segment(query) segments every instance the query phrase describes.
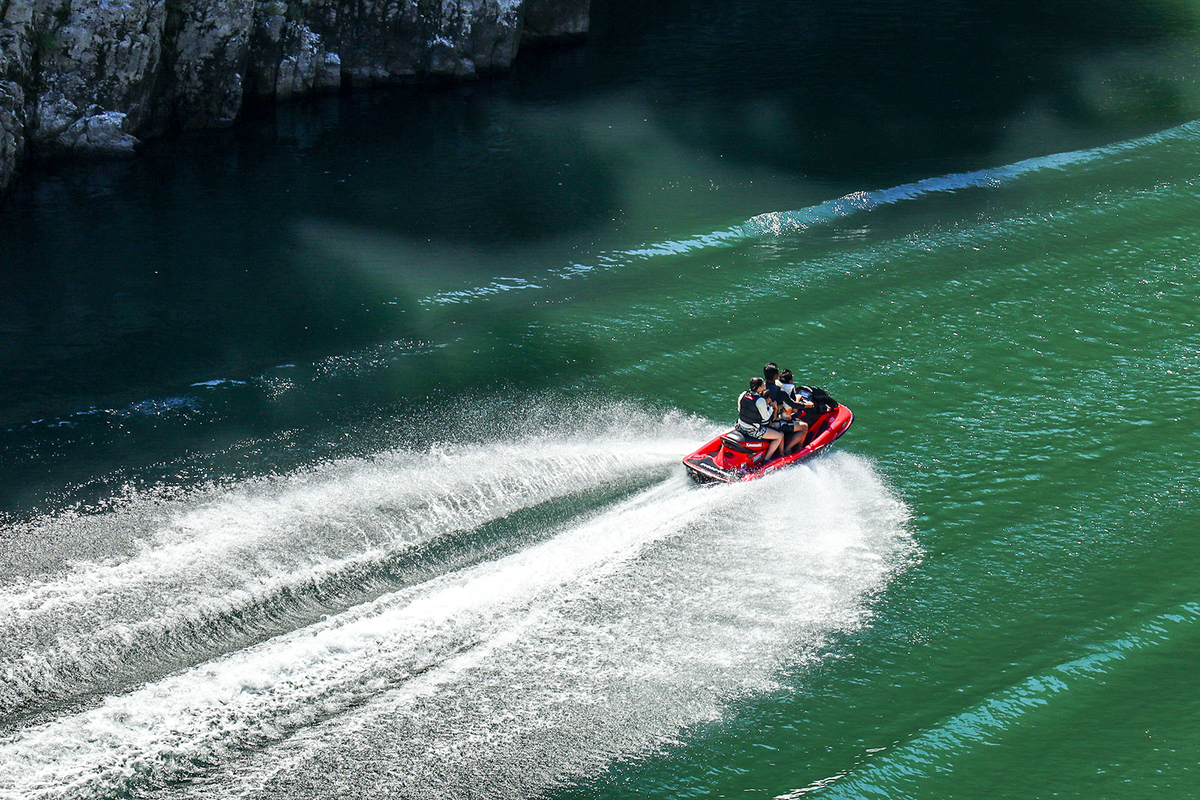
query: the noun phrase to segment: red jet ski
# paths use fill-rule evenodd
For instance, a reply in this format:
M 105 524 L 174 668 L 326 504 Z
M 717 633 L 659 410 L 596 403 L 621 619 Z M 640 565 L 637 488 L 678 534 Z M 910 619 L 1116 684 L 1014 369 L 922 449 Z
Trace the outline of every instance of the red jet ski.
M 683 463 L 691 477 L 699 483 L 720 482 L 728 483 L 752 480 L 808 458 L 827 448 L 849 428 L 853 420 L 853 414 L 848 408 L 829 399 L 825 404 L 819 404 L 815 415 L 811 409 L 804 417 L 811 427 L 801 447 L 792 453 L 765 462 L 764 457 L 769 445 L 767 441 L 753 439 L 734 429 L 718 436 L 684 458 Z

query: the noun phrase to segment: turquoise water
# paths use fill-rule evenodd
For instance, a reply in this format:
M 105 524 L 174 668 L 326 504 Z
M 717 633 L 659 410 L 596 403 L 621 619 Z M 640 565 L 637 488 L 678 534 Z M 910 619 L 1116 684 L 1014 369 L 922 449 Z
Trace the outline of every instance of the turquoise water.
M 873 3 L 852 18 L 834 7 L 749 5 L 730 17 L 664 2 L 654 22 L 625 23 L 616 5 L 601 9 L 588 47 L 537 55 L 512 76 L 472 85 L 329 98 L 253 115 L 235 132 L 152 144 L 137 161 L 33 167 L 0 211 L 0 331 L 0 797 L 115 797 L 1192 797 L 1200 767 L 1195 662 L 1200 644 L 1200 413 L 1200 261 L 1195 37 L 1185 9 L 1164 5 L 1044 11 Z M 857 422 L 830 455 L 750 485 L 699 489 L 688 483 L 678 459 L 730 421 L 733 399 L 764 361 L 775 360 L 849 404 Z

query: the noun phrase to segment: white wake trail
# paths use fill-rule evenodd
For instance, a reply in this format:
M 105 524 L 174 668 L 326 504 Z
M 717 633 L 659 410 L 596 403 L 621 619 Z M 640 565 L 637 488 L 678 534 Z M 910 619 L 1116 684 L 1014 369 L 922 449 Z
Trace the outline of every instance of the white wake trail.
M 134 529 L 141 548 L 127 558 L 73 562 L 66 571 L 34 581 L 14 581 L 0 588 L 0 715 L 35 708 L 40 699 L 86 690 L 103 675 L 118 674 L 126 662 L 145 667 L 156 657 L 169 661 L 191 646 L 202 652 L 279 624 L 263 617 L 339 581 L 353 585 L 394 562 L 412 548 L 501 519 L 520 510 L 601 487 L 664 473 L 692 440 L 660 438 L 651 449 L 633 449 L 627 441 L 610 437 L 571 442 L 553 441 L 445 447 L 422 453 L 400 450 L 322 465 L 296 474 L 260 480 L 169 501 L 149 498 L 105 515 L 53 518 L 27 534 L 27 539 L 102 538 L 108 528 Z
M 678 475 L 521 551 L 398 591 L 319 623 L 146 685 L 91 709 L 18 732 L 0 742 L 0 788 L 28 798 L 99 797 L 146 791 L 198 774 L 195 790 L 286 797 L 302 791 L 372 797 L 523 796 L 569 775 L 585 775 L 622 756 L 655 748 L 692 724 L 716 717 L 733 697 L 769 689 L 779 668 L 810 657 L 829 636 L 860 624 L 872 598 L 912 554 L 905 512 L 862 461 L 842 456 L 750 485 L 699 491 Z M 802 529 L 787 520 L 807 519 Z

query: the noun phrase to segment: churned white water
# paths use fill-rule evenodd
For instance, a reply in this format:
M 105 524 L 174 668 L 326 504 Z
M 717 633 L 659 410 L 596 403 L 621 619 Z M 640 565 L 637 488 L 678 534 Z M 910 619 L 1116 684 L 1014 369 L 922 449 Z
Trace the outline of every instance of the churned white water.
M 771 690 L 780 669 L 814 657 L 831 636 L 862 624 L 872 598 L 913 555 L 905 510 L 863 460 L 840 454 L 753 484 L 703 489 L 691 486 L 676 463 L 704 426 L 683 421 L 637 441 L 612 435 L 574 443 L 540 442 L 538 447 L 482 444 L 340 462 L 292 475 L 86 517 L 43 521 L 44 533 L 66 525 L 140 525 L 140 548 L 128 556 L 74 563 L 54 574 L 4 585 L 0 673 L 8 725 L 0 746 L 0 796 L 17 798 L 112 797 L 125 794 L 290 797 L 313 791 L 359 797 L 521 796 L 667 745 L 693 725 L 716 720 L 738 697 Z M 567 520 L 499 555 L 387 587 L 371 565 L 402 565 L 407 549 L 542 503 L 633 478 L 646 488 L 597 505 L 582 494 Z M 376 580 L 384 587 L 369 599 L 278 631 L 290 608 L 328 580 L 348 585 Z
M 152 656 L 168 660 L 186 648 L 211 648 L 258 629 L 277 630 L 272 614 L 287 613 L 288 605 L 345 590 L 353 595 L 364 584 L 403 567 L 406 551 L 556 498 L 662 471 L 696 438 L 695 423 L 679 422 L 680 439 L 662 438 L 649 447 L 633 448 L 619 436 L 572 442 L 533 439 L 523 444 L 445 445 L 421 453 L 398 449 L 367 459 L 342 460 L 286 476 L 204 491 L 172 501 L 150 496 L 100 515 L 65 514 L 35 523 L 11 547 L 37 548 L 42 542 L 72 541 L 101 550 L 90 558 L 72 558 L 48 574 L 13 576 L 0 590 L 0 714 L 29 711 L 48 696 L 73 695 L 133 661 L 142 665 Z M 103 549 L 117 534 L 133 543 L 124 554 Z

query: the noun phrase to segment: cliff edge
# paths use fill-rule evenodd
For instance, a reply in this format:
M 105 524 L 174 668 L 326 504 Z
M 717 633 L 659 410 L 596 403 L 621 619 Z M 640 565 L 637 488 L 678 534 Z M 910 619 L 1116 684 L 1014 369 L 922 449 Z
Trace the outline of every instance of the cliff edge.
M 401 81 L 422 76 L 465 77 L 509 67 L 522 42 L 582 35 L 587 29 L 590 0 L 0 0 L 0 189 L 6 188 L 25 155 L 130 155 L 142 139 L 175 127 L 190 129 L 227 126 L 237 118 L 246 97 L 280 99 L 342 86 Z

